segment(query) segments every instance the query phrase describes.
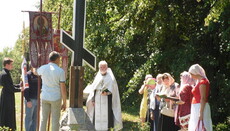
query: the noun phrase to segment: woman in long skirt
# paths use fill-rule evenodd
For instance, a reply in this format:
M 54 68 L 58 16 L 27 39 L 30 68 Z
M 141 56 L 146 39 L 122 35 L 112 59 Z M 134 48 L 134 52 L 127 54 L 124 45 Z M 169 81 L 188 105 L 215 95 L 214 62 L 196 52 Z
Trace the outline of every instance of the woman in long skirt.
M 212 131 L 212 124 L 210 107 L 208 101 L 209 93 L 210 89 L 210 85 L 209 81 L 206 76 L 204 69 L 198 64 L 194 64 L 189 68 L 189 72 L 191 75 L 193 79 L 197 80 L 195 87 L 192 89 L 193 99 L 192 97 L 191 114 L 188 130 L 190 131 L 194 131 L 195 130 L 197 126 L 199 121 L 201 121 L 204 123 L 204 127 L 205 127 L 207 131 Z
M 175 102 L 169 99 L 165 98 L 161 98 L 161 101 L 160 106 L 162 107 L 161 110 L 160 117 L 159 115 L 158 131 L 178 131 L 180 128 L 176 125 L 175 124 L 174 119 L 174 111 L 176 107 Z M 164 73 L 162 77 L 163 85 L 163 87 L 160 93 L 158 94 L 163 94 L 167 96 L 168 97 L 176 97 L 177 93 L 177 90 L 179 90 L 179 84 L 175 82 L 171 75 L 168 73 Z M 173 114 L 173 115 L 167 115 L 163 113 L 163 110 L 167 108 L 170 108 L 171 110 L 171 114 Z M 157 95 L 157 97 L 160 97 L 160 95 Z
M 190 117 L 191 104 L 192 98 L 193 96 L 191 91 L 193 87 L 192 86 L 194 85 L 194 81 L 191 76 L 188 72 L 185 71 L 181 73 L 180 78 L 181 81 L 179 93 L 179 101 L 176 102 L 176 104 L 178 104 L 175 115 L 175 121 L 176 125 L 180 126 L 181 127 L 181 131 L 187 131 L 188 129 L 188 124 Z

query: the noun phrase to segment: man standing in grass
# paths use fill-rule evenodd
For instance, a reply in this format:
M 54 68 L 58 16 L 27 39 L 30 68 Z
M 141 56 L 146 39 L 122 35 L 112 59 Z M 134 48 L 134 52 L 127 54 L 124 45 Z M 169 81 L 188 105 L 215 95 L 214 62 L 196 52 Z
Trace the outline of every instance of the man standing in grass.
M 26 112 L 25 121 L 25 127 L 26 131 L 34 131 L 36 130 L 37 114 L 37 98 L 38 82 L 38 78 L 35 74 L 35 68 L 31 67 L 30 66 L 30 71 L 27 72 L 29 87 L 24 90 L 25 104 L 25 114 Z
M 13 83 L 10 72 L 13 68 L 13 60 L 9 58 L 4 58 L 3 63 L 4 68 L 0 76 L 0 85 L 3 86 L 1 93 L 0 100 L 0 126 L 3 127 L 9 127 L 12 131 L 16 130 L 16 126 L 15 107 L 15 98 L 14 93 L 16 92 L 20 92 L 21 90 L 19 85 L 15 86 Z
M 42 84 L 41 101 L 41 114 L 40 131 L 46 131 L 47 120 L 50 112 L 51 112 L 52 126 L 52 131 L 58 131 L 60 126 L 59 125 L 59 121 L 61 109 L 64 110 L 66 109 L 66 94 L 65 77 L 65 73 L 63 69 L 58 66 L 60 62 L 60 55 L 58 52 L 54 51 L 49 54 L 49 57 L 50 63 L 44 65 L 37 69 L 37 74 L 41 76 L 42 80 Z

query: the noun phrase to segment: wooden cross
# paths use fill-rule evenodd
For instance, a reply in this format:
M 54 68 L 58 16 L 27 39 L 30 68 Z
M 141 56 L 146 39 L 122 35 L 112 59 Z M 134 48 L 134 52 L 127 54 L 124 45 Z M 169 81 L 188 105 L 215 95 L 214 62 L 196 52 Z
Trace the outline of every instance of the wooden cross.
M 60 40 L 62 44 L 72 51 L 71 69 L 72 73 L 70 75 L 70 81 L 72 81 L 70 87 L 70 107 L 76 108 L 77 107 L 81 108 L 82 107 L 83 99 L 82 101 L 83 94 L 82 90 L 83 76 L 83 67 L 82 69 L 83 60 L 87 62 L 89 66 L 95 70 L 96 68 L 96 58 L 91 52 L 84 48 L 84 44 L 85 24 L 85 18 L 86 0 L 75 0 L 74 3 L 73 19 L 73 23 L 72 36 L 71 36 L 67 33 L 65 31 L 61 30 L 61 40 Z

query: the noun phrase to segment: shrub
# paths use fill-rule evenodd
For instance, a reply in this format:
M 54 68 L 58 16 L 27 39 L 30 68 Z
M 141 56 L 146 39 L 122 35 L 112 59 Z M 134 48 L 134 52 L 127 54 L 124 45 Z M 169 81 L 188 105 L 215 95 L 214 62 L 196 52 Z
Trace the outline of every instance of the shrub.
M 214 127 L 214 131 L 230 131 L 230 122 L 225 122 L 223 123 L 219 123 L 215 126 Z
M 2 127 L 0 125 L 0 131 L 11 131 L 13 130 L 8 127 L 4 127 L 6 126 Z

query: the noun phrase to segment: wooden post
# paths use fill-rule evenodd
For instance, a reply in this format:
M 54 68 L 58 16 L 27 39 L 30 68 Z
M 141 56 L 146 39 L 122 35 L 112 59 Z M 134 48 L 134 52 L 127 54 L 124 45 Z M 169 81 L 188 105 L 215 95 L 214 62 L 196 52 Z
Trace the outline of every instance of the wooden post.
M 50 123 L 51 113 L 50 111 L 48 118 L 48 124 L 47 131 L 51 130 L 50 129 Z
M 37 131 L 39 131 L 40 121 L 40 99 L 41 85 L 41 76 L 38 76 L 38 84 L 37 99 Z M 42 16 L 42 0 L 40 0 L 40 22 L 41 24 Z M 40 30 L 39 36 L 40 35 L 38 43 L 41 44 L 42 31 L 42 27 L 41 25 L 39 30 Z M 41 64 L 39 61 L 39 64 L 38 62 L 40 68 Z
M 40 92 L 41 88 L 41 76 L 38 76 L 38 85 L 37 98 L 37 129 L 35 130 L 39 131 L 40 119 L 40 94 L 41 90 Z
M 24 103 L 24 97 L 23 99 L 24 95 L 24 91 L 22 91 L 21 94 L 21 131 L 23 131 L 23 122 L 24 114 L 23 116 L 24 112 L 24 105 L 23 107 Z M 23 40 L 23 44 L 22 49 L 23 47 L 22 51 L 23 49 L 23 54 L 26 59 L 26 55 L 25 51 L 26 53 L 25 48 L 25 23 L 23 20 L 23 36 L 24 36 Z M 23 88 L 25 88 L 24 85 Z
M 24 105 L 23 107 L 24 103 L 24 97 L 23 99 L 24 95 L 24 91 L 22 91 L 21 94 L 21 131 L 23 131 L 23 120 L 24 116 L 23 118 L 24 114 L 23 116 L 24 112 Z M 24 88 L 24 87 L 23 86 L 23 88 Z
M 70 87 L 69 91 L 70 93 L 70 107 L 73 108 L 82 108 L 83 106 L 83 81 L 84 71 L 84 67 L 80 66 L 71 66 L 70 71 Z
M 58 19 L 58 31 L 60 29 L 60 25 L 61 13 L 62 5 L 60 4 L 59 12 Z
M 69 92 L 70 92 L 69 97 L 70 101 L 69 99 L 70 105 L 70 107 L 73 108 L 75 107 L 75 93 L 76 87 L 75 89 L 76 81 L 75 75 L 76 77 L 75 73 L 76 74 L 75 70 L 75 66 L 71 66 L 70 69 L 70 82 L 69 83 L 70 87 Z
M 74 98 L 77 99 L 77 107 L 79 108 L 83 108 L 83 84 L 84 80 L 83 82 L 84 76 L 84 67 L 80 66 L 78 66 L 77 74 L 76 74 L 78 79 L 77 83 L 78 85 L 77 92 L 76 90 L 77 96 Z

